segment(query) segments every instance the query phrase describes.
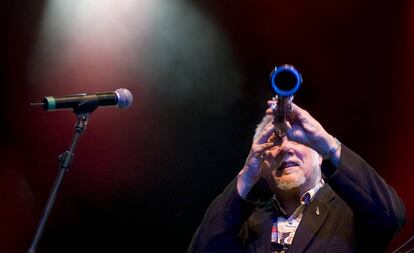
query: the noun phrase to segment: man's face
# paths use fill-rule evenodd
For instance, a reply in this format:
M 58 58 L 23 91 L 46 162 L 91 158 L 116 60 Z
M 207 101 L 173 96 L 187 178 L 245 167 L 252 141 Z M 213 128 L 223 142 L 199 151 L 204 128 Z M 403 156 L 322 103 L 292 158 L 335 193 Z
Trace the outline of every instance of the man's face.
M 263 175 L 267 181 L 272 190 L 288 190 L 296 188 L 306 191 L 314 187 L 319 181 L 321 176 L 320 167 L 323 158 L 314 150 L 307 146 L 291 141 L 286 136 L 281 139 L 276 140 L 277 145 L 265 153 L 262 169 Z M 271 139 L 275 139 L 274 135 Z

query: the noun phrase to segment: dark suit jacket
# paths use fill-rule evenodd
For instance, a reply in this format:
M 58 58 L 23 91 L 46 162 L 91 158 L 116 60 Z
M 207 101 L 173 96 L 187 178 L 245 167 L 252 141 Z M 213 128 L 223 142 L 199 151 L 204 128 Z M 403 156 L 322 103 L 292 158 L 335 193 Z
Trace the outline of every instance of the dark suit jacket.
M 326 185 L 319 190 L 314 199 L 304 211 L 302 220 L 297 229 L 288 253 L 307 252 L 383 252 L 391 240 L 404 223 L 405 213 L 404 205 L 393 189 L 359 156 L 343 145 L 339 168 L 335 168 L 331 163 L 325 160 L 321 168 Z M 236 180 L 233 180 L 221 194 L 212 202 L 207 210 L 202 222 L 196 232 L 188 249 L 188 253 L 226 252 L 267 253 L 271 251 L 270 236 L 271 238 L 272 215 L 277 215 L 279 210 L 259 182 L 250 193 L 247 200 L 240 197 L 236 188 Z

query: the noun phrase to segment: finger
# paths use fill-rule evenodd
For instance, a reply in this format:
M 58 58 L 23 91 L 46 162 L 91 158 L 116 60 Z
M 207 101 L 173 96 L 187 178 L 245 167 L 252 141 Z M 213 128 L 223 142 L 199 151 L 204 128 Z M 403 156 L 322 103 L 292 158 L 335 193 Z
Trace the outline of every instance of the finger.
M 275 100 L 269 100 L 267 101 L 267 105 L 270 107 L 275 104 L 277 104 L 277 99 L 273 99 Z
M 277 107 L 277 100 L 268 100 L 267 103 L 268 107 L 266 111 L 266 114 L 273 114 Z
M 264 155 L 263 156 L 264 161 L 263 162 L 267 168 L 275 168 L 279 167 L 280 163 L 278 166 L 276 160 L 270 151 L 265 151 Z M 281 162 L 280 160 L 279 162 Z
M 259 144 L 255 145 L 255 148 L 254 153 L 256 157 L 265 155 L 266 151 L 267 151 L 272 148 L 276 146 L 277 144 L 277 142 L 265 142 L 267 143 Z
M 266 110 L 266 115 L 273 115 L 274 114 L 274 110 L 270 107 Z
M 300 107 L 294 103 L 291 103 L 292 107 L 292 109 L 293 117 L 301 121 L 310 117 L 312 116 L 305 110 Z
M 266 143 L 274 131 L 275 127 L 272 122 L 269 122 L 263 129 L 259 135 L 259 137 L 254 141 L 258 144 Z
M 274 122 L 275 127 L 278 137 L 283 137 L 287 132 L 291 130 L 292 127 L 290 122 L 288 121 L 284 121 L 280 122 Z
M 303 128 L 298 125 L 293 125 L 291 129 L 287 132 L 287 135 L 290 140 L 307 146 L 311 147 L 311 142 L 308 135 L 305 133 Z

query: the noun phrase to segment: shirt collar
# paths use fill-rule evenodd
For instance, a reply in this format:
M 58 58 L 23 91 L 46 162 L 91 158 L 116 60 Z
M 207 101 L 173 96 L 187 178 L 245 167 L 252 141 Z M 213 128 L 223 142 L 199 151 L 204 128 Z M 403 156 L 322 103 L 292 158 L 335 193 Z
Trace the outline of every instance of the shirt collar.
M 318 184 L 311 189 L 306 192 L 302 195 L 301 200 L 300 200 L 302 204 L 304 204 L 309 205 L 309 204 L 314 198 L 316 194 L 319 190 L 319 189 L 323 187 L 325 183 L 323 179 L 321 179 Z
M 319 183 L 315 186 L 309 190 L 305 192 L 302 196 L 300 200 L 301 204 L 304 204 L 309 205 L 310 202 L 313 201 L 314 198 L 317 192 L 323 187 L 325 183 L 323 179 L 321 179 Z M 276 195 L 274 195 L 272 201 L 275 207 L 280 211 L 283 216 L 287 216 L 287 215 L 286 211 L 282 208 L 278 200 L 277 199 Z

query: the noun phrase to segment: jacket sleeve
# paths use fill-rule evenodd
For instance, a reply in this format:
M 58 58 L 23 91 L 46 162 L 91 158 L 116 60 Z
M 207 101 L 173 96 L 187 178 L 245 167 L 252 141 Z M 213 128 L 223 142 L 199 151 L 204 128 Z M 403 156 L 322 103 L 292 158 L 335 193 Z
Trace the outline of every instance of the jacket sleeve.
M 225 189 L 210 205 L 207 210 L 200 225 L 193 237 L 188 249 L 188 253 L 227 252 L 243 252 L 242 246 L 242 242 L 239 238 L 240 231 L 243 225 L 255 208 L 258 198 L 257 190 L 254 187 L 246 199 L 242 198 L 239 194 L 236 187 L 236 179 L 234 179 Z
M 398 196 L 393 188 L 387 184 L 383 178 L 364 160 L 344 145 L 342 145 L 339 167 L 335 168 L 330 162 L 325 162 L 322 166 L 322 171 L 324 179 L 337 194 L 349 205 L 353 212 L 356 221 L 355 225 L 361 238 L 369 236 L 376 239 L 378 243 L 388 244 L 404 223 L 405 219 L 405 208 L 403 202 Z M 370 235 L 365 234 L 367 231 Z

